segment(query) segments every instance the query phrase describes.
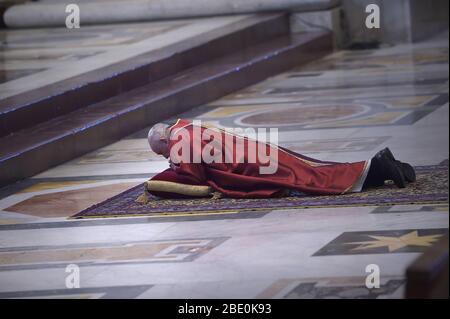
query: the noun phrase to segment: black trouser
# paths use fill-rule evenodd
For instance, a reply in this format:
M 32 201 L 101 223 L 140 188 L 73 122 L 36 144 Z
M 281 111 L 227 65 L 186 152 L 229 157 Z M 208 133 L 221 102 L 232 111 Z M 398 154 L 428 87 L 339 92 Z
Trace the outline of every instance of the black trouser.
M 379 158 L 374 157 L 371 161 L 371 166 L 370 166 L 368 174 L 363 186 L 363 189 L 371 187 L 381 186 L 385 184 L 383 183 L 390 178 L 383 168 L 383 167 Z

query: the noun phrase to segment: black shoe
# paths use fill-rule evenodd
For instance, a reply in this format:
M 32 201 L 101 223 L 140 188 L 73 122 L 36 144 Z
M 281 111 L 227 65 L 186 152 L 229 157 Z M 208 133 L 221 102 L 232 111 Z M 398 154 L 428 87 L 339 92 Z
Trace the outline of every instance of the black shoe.
M 375 158 L 378 160 L 380 167 L 386 175 L 386 179 L 393 180 L 397 187 L 402 188 L 406 188 L 406 179 L 401 166 L 396 161 L 391 158 L 385 150 L 383 150 L 376 154 Z
M 416 181 L 416 174 L 414 169 L 410 164 L 398 161 L 395 162 L 397 162 L 400 164 L 403 171 L 405 177 L 408 182 L 412 183 Z
M 403 172 L 406 181 L 411 183 L 416 181 L 416 174 L 414 169 L 410 164 L 402 162 L 398 160 L 396 160 L 393 154 L 389 148 L 385 148 L 376 155 L 377 156 L 385 156 L 395 162 L 400 167 Z

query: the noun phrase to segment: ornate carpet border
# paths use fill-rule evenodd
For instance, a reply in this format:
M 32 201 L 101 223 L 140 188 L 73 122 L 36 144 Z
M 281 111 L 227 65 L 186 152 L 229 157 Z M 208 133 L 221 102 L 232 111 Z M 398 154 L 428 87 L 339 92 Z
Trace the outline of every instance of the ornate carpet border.
M 144 206 L 140 213 L 114 212 L 115 208 L 98 213 L 92 213 L 101 208 L 115 202 L 126 202 L 131 203 L 137 193 L 143 189 L 143 185 L 138 185 L 106 200 L 100 203 L 94 205 L 70 217 L 70 219 L 93 219 L 123 217 L 161 217 L 215 215 L 234 214 L 241 212 L 256 212 L 271 209 L 287 210 L 292 209 L 347 207 L 385 206 L 404 205 L 444 204 L 449 202 L 448 193 L 438 192 L 431 194 L 411 194 L 390 196 L 372 196 L 372 198 L 365 196 L 350 197 L 346 196 L 338 197 L 321 196 L 292 197 L 267 200 L 263 199 L 245 200 L 221 199 L 220 202 L 212 202 L 208 199 L 197 199 L 198 203 L 203 203 L 203 206 L 214 206 L 197 209 L 186 209 L 186 203 L 193 200 L 185 200 L 171 201 L 169 208 L 162 211 L 155 211 L 150 208 L 147 212 Z M 434 165 L 432 166 L 420 166 L 416 167 L 418 174 L 427 172 L 448 170 L 448 165 Z M 208 201 L 208 205 L 204 204 Z

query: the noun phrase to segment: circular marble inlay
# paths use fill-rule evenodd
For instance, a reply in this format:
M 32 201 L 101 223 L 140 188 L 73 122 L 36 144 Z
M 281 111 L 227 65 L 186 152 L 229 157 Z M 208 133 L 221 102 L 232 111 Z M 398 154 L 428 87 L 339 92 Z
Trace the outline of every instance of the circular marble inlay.
M 251 114 L 242 118 L 240 123 L 251 125 L 292 125 L 317 123 L 351 117 L 357 116 L 365 112 L 367 109 L 360 105 L 353 105 L 323 105 L 305 106 L 292 108 L 272 109 L 256 114 Z

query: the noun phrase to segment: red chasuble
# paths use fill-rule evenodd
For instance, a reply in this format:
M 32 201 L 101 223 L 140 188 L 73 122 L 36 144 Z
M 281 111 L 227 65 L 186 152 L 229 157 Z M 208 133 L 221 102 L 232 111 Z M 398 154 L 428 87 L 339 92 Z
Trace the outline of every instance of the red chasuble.
M 277 168 L 275 172 L 270 174 L 261 174 L 261 167 L 268 167 L 267 163 L 262 161 L 259 156 L 252 163 L 249 144 L 253 140 L 232 134 L 220 129 L 201 126 L 195 126 L 188 120 L 178 120 L 176 124 L 169 128 L 171 136 L 169 147 L 171 151 L 171 160 L 175 165 L 175 172 L 201 184 L 210 186 L 216 191 L 227 197 L 240 198 L 258 198 L 277 197 L 286 195 L 287 190 L 295 190 L 307 194 L 326 195 L 341 194 L 351 191 L 354 185 L 359 182 L 367 165 L 366 161 L 351 163 L 344 163 L 324 162 L 312 159 L 268 143 L 258 143 L 258 151 L 263 151 L 277 155 Z M 203 151 L 221 157 L 221 161 L 212 162 L 198 161 Z M 221 139 L 202 136 L 205 130 L 214 131 L 216 136 L 220 135 Z M 189 138 L 182 138 L 180 132 L 188 133 Z M 182 154 L 184 149 L 190 154 Z M 197 163 L 193 161 L 197 155 Z M 215 139 L 220 143 L 214 143 Z

